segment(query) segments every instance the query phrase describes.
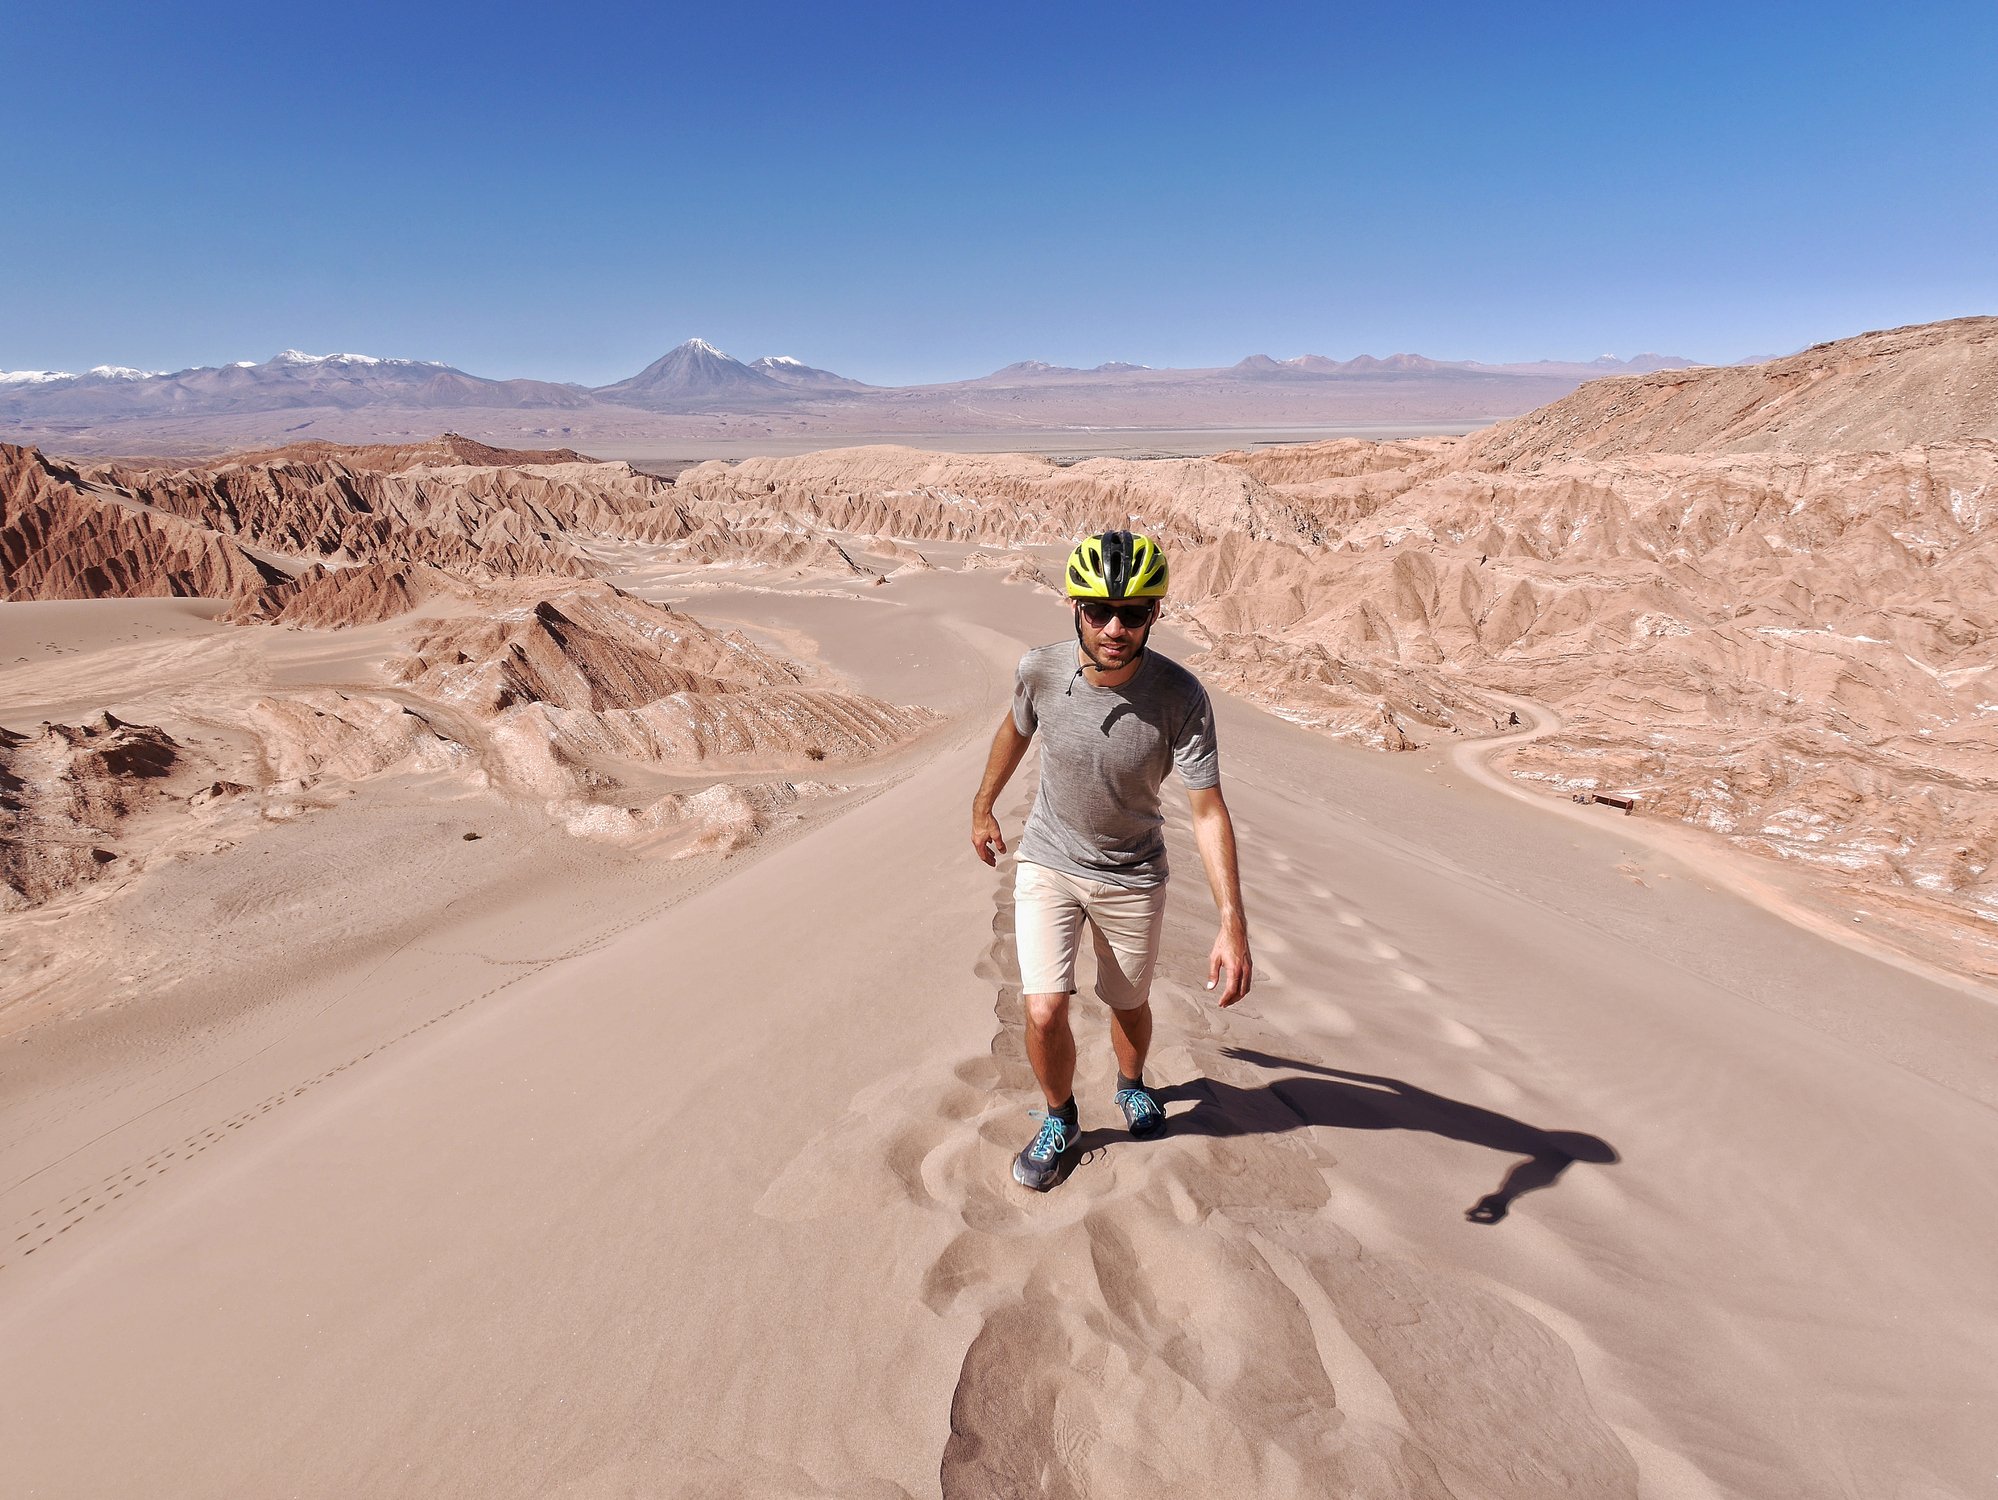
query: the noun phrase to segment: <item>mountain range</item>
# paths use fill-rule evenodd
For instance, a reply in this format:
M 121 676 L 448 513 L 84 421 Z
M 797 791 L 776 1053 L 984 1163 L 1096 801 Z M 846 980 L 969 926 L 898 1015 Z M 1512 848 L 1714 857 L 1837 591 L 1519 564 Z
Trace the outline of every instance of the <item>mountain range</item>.
M 1662 355 L 1491 365 L 1406 354 L 1338 360 L 1310 354 L 1282 360 L 1258 353 L 1228 367 L 1164 370 L 1116 360 L 1085 370 L 1026 360 L 970 380 L 881 388 L 780 355 L 742 362 L 696 337 L 623 380 L 599 387 L 529 379 L 489 379 L 434 361 L 286 350 L 268 359 L 162 373 L 104 365 L 85 372 L 0 371 L 0 434 L 79 452 L 206 452 L 303 436 L 351 441 L 392 441 L 435 430 L 440 412 L 465 434 L 501 444 L 554 437 L 608 444 L 744 430 L 741 419 L 766 419 L 759 430 L 853 434 L 1036 428 L 1250 426 L 1370 422 L 1484 422 L 1530 410 L 1596 377 L 1689 367 L 1691 360 Z

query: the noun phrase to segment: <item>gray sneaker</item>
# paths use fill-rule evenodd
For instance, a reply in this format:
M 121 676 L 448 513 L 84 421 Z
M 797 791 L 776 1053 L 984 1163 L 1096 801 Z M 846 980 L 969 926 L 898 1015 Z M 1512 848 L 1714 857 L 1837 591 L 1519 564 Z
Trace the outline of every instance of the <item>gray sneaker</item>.
M 1166 1117 L 1162 1108 L 1150 1091 L 1141 1087 L 1117 1091 L 1115 1098 L 1133 1137 L 1144 1138 L 1162 1133 L 1166 1125 Z
M 1023 1186 L 1038 1191 L 1046 1191 L 1058 1182 L 1079 1144 L 1079 1128 L 1058 1115 L 1049 1114 L 1044 1120 L 1034 1139 L 1016 1158 L 1012 1170 L 1014 1179 Z

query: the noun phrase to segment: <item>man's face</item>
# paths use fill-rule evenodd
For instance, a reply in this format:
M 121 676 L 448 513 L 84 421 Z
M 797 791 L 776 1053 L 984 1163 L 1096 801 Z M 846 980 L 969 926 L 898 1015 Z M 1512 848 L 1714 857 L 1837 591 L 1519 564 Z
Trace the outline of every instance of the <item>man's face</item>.
M 1156 601 L 1147 599 L 1120 599 L 1107 601 L 1076 601 L 1078 629 L 1085 649 L 1106 671 L 1114 671 L 1134 661 L 1143 646 L 1156 611 Z M 1127 623 L 1126 616 L 1136 619 L 1138 623 Z

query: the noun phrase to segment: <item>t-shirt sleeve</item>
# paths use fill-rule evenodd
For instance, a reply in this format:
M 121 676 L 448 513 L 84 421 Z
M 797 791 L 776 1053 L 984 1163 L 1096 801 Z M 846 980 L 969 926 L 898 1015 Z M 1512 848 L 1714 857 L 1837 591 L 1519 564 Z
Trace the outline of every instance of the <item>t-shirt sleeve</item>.
M 1034 701 L 1033 687 L 1028 670 L 1028 658 L 1022 658 L 1017 669 L 1012 705 L 1012 714 L 1015 727 L 1022 735 L 1030 737 L 1035 733 L 1038 721 Z
M 1195 683 L 1182 721 L 1172 743 L 1173 760 L 1182 782 L 1190 791 L 1216 787 L 1220 779 L 1218 749 L 1211 703 L 1204 688 Z

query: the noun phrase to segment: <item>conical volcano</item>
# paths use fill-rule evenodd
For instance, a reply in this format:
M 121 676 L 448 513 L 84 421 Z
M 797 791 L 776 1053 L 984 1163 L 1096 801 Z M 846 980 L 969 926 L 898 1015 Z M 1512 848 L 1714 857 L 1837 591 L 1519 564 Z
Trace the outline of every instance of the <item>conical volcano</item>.
M 599 396 L 653 410 L 670 410 L 747 396 L 783 398 L 790 388 L 751 368 L 701 339 L 692 337 L 631 378 L 597 390 Z

